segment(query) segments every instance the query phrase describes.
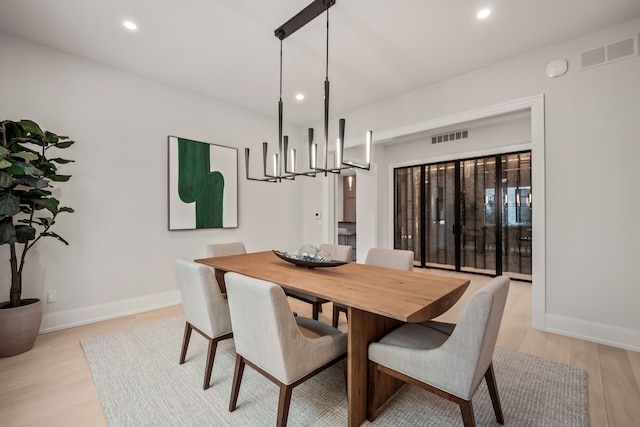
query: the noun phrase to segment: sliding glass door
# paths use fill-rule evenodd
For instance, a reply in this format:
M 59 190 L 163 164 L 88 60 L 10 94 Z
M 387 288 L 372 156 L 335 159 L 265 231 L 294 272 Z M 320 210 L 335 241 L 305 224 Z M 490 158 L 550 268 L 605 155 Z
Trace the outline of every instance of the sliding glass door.
M 416 266 L 441 268 L 494 275 L 505 274 L 522 279 L 531 279 L 531 251 L 532 235 L 531 221 L 532 199 L 531 176 L 531 152 L 522 152 L 395 169 L 395 248 L 414 250 Z
M 459 196 L 461 211 L 460 219 L 461 239 L 461 263 L 460 270 L 464 271 L 477 272 L 488 274 L 496 274 L 496 227 L 497 221 L 495 195 L 496 191 L 496 159 L 494 157 L 460 161 L 461 189 Z

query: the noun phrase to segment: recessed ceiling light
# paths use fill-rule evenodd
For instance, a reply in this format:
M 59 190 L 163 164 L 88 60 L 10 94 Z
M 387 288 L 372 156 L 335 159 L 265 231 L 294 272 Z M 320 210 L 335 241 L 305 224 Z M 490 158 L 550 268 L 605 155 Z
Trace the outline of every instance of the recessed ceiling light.
M 123 24 L 127 29 L 131 30 L 135 30 L 137 29 L 137 25 L 134 22 L 126 20 L 122 22 L 124 23 Z
M 300 93 L 299 93 L 295 95 L 296 100 L 300 101 L 304 100 L 304 94 Z
M 491 13 L 491 10 L 489 9 L 482 9 L 484 10 L 480 10 L 477 14 L 477 18 L 480 19 L 484 19 L 488 17 Z

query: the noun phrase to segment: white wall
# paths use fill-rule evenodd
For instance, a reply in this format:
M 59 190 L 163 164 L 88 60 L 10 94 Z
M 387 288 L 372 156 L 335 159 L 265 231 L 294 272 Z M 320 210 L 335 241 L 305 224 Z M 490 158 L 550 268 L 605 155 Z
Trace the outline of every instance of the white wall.
M 287 182 L 278 185 L 245 180 L 244 147 L 252 146 L 253 164 L 260 164 L 260 143 L 264 140 L 277 141 L 277 124 L 275 120 L 243 111 L 212 100 L 53 50 L 0 34 L 2 96 L 0 118 L 16 120 L 29 117 L 45 129 L 72 137 L 78 143 L 60 154 L 76 161 L 61 170 L 74 175 L 69 182 L 61 184 L 56 192 L 63 205 L 73 207 L 76 213 L 60 218 L 55 230 L 71 243 L 69 247 L 51 239 L 42 241 L 29 253 L 24 276 L 24 297 L 44 298 L 49 290 L 57 291 L 57 304 L 45 304 L 43 329 L 48 330 L 180 302 L 174 281 L 173 262 L 176 258 L 192 259 L 206 257 L 206 245 L 215 242 L 244 241 L 249 251 L 299 247 L 302 243 L 301 181 Z M 172 135 L 239 148 L 239 228 L 168 232 L 167 135 Z M 9 298 L 9 252 L 7 246 L 1 246 L 0 254 L 0 302 Z M 303 132 L 295 127 L 287 132 Z
M 637 210 L 640 187 L 636 172 L 640 149 L 640 83 L 640 60 L 638 56 L 582 71 L 577 70 L 580 52 L 638 34 L 640 30 L 640 20 L 635 20 L 478 70 L 368 107 L 346 115 L 350 130 L 356 135 L 372 127 L 375 135 L 416 124 L 544 93 L 545 107 L 546 274 L 544 329 L 640 351 L 640 289 L 636 267 L 640 229 Z M 568 58 L 570 71 L 565 75 L 551 80 L 545 76 L 545 64 L 555 58 Z M 386 204 L 387 171 L 379 169 L 379 194 L 371 196 Z M 379 214 L 383 237 L 393 222 Z M 390 244 L 379 239 L 378 244 Z

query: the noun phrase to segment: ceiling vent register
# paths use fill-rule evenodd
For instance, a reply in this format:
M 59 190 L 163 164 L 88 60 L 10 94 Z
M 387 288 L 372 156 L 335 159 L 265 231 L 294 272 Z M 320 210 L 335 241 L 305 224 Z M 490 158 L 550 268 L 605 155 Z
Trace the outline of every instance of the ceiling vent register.
M 432 137 L 432 144 L 436 144 L 455 140 L 468 138 L 468 130 L 457 130 L 459 131 L 450 132 L 433 136 Z
M 613 42 L 609 44 L 585 51 L 581 53 L 581 70 L 588 69 L 593 67 L 628 58 L 638 55 L 638 39 L 640 39 L 640 35 Z

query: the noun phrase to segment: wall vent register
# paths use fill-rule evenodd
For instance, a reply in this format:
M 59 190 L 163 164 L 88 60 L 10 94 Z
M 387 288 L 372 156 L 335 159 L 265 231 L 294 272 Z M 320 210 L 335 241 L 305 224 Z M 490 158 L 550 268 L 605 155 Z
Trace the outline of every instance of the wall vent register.
M 621 40 L 602 46 L 585 51 L 581 53 L 580 62 L 582 70 L 635 56 L 638 54 L 638 39 L 640 35 Z
M 451 141 L 455 140 L 468 138 L 468 130 L 457 130 L 459 131 L 449 132 L 433 136 L 432 139 L 432 144 L 434 144 Z

